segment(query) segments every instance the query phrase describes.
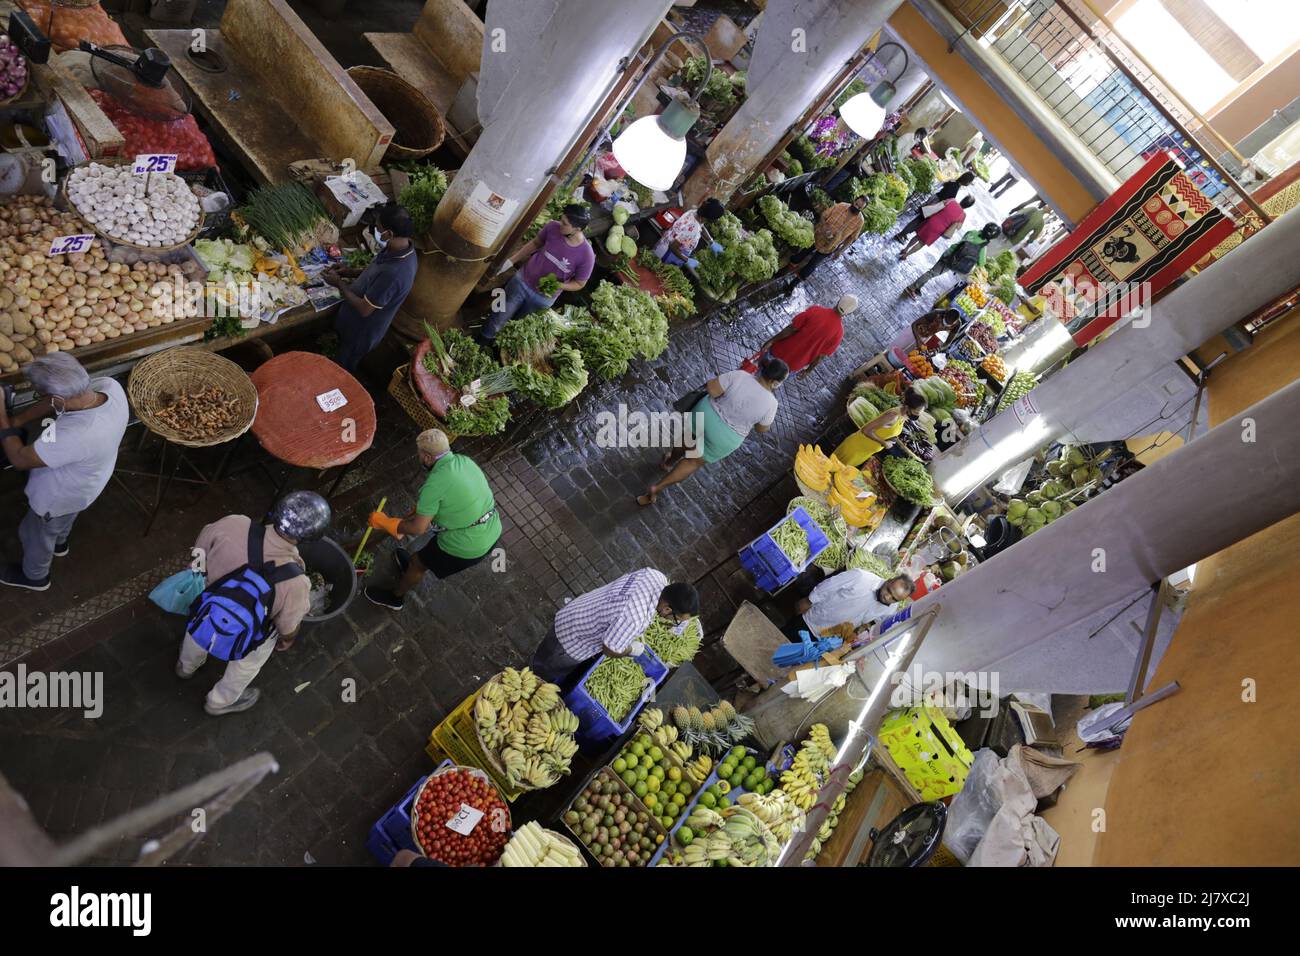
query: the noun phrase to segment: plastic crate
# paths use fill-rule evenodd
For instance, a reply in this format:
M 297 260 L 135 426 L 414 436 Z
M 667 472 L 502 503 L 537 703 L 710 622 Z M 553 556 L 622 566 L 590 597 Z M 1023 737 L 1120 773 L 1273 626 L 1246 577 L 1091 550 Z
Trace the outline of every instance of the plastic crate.
M 405 849 L 419 853 L 411 834 L 411 812 L 416 794 L 429 775 L 424 775 L 414 784 L 397 804 L 385 813 L 371 828 L 366 844 L 368 851 L 383 865 L 388 866 L 399 849 Z M 448 760 L 443 760 L 436 769 L 440 770 L 452 762 Z
M 583 847 L 584 851 L 595 858 L 579 831 L 567 823 L 563 818 L 572 807 L 572 803 L 584 792 L 591 781 L 598 779 L 612 781 L 617 787 L 630 806 L 639 811 L 645 811 L 649 816 L 652 831 L 663 837 L 652 861 L 657 859 L 663 848 L 668 842 L 668 834 L 660 822 L 658 817 L 643 804 L 610 767 L 603 767 L 595 773 L 566 806 L 560 818 L 564 826 L 573 836 L 578 844 Z M 614 864 L 599 860 L 600 866 L 613 866 Z
M 486 755 L 479 743 L 473 719 L 473 708 L 478 695 L 477 690 L 453 710 L 431 733 L 425 752 L 438 764 L 448 761 L 460 766 L 476 767 L 486 772 L 508 803 L 512 802 L 525 792 L 525 788 L 512 788 L 495 762 Z
M 757 587 L 770 593 L 794 580 L 802 573 L 829 544 L 826 534 L 803 508 L 799 507 L 740 551 L 738 556 L 742 566 L 754 576 Z M 774 541 L 773 534 L 781 525 L 789 521 L 795 521 L 807 533 L 809 542 L 809 557 L 800 565 L 795 565 Z
M 651 688 L 647 688 L 640 701 L 634 704 L 622 721 L 615 721 L 601 704 L 595 701 L 585 689 L 585 682 L 591 674 L 607 657 L 603 654 L 593 664 L 572 689 L 564 697 L 565 705 L 579 718 L 579 729 L 576 735 L 580 748 L 591 749 L 599 747 L 612 738 L 622 736 L 629 728 L 648 699 Z M 652 679 L 655 688 L 662 683 L 670 670 L 648 647 L 643 654 L 634 658 L 648 677 Z
M 888 715 L 881 726 L 878 739 L 924 800 L 938 800 L 961 790 L 973 760 L 973 756 L 958 733 L 938 708 L 923 706 L 896 711 Z

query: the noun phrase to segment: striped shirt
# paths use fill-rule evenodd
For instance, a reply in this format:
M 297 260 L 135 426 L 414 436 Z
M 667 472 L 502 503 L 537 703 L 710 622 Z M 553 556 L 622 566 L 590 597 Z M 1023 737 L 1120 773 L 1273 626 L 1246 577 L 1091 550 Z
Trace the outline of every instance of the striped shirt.
M 606 649 L 618 653 L 624 653 L 652 622 L 662 592 L 668 583 L 666 576 L 656 569 L 644 568 L 625 575 L 595 590 L 573 599 L 558 612 L 555 619 L 555 633 L 566 654 L 575 660 L 584 661 L 596 656 Z
M 844 244 L 857 237 L 864 227 L 864 220 L 861 214 L 848 203 L 839 203 L 824 211 L 815 227 L 815 250 L 823 254 L 832 254 Z

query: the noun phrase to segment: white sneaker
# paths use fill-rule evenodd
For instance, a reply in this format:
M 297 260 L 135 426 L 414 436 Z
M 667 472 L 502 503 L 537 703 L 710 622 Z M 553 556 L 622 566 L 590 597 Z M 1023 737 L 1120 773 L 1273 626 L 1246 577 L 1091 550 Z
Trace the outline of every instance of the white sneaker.
M 205 700 L 204 708 L 206 713 L 212 716 L 219 716 L 246 711 L 255 705 L 260 696 L 260 690 L 253 688 L 247 688 L 237 700 L 224 707 L 215 708 Z

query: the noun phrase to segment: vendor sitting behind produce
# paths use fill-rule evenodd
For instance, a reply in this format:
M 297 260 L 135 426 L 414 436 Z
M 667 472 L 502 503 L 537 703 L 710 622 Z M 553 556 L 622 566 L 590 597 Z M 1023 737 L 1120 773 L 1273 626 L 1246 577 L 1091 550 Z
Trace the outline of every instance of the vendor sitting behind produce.
M 814 638 L 833 635 L 845 625 L 852 633 L 887 616 L 893 605 L 908 598 L 914 590 L 914 581 L 906 575 L 897 575 L 886 580 L 863 569 L 849 569 L 828 577 L 815 587 L 808 597 L 799 601 L 795 608 L 799 615 L 784 630 L 791 640 L 800 640 L 799 631 L 808 630 Z
M 415 509 L 403 519 L 377 511 L 369 514 L 369 527 L 389 532 L 395 538 L 418 537 L 432 530 L 434 534 L 421 549 L 413 554 L 399 547 L 393 555 L 402 575 L 393 590 L 369 586 L 364 589 L 365 596 L 373 603 L 397 611 L 403 610 L 405 595 L 419 584 L 427 572 L 432 572 L 437 579 L 444 579 L 478 564 L 490 553 L 501 536 L 502 526 L 491 488 L 481 469 L 470 457 L 451 452 L 448 436 L 439 429 L 428 429 L 416 437 L 419 462 L 430 471 L 420 490 Z
M 690 262 L 700 244 L 704 230 L 703 223 L 717 222 L 727 212 L 721 202 L 713 198 L 708 198 L 696 209 L 688 210 L 675 220 L 663 234 L 653 251 L 658 258 L 673 265 L 684 266 Z
M 495 306 L 475 339 L 484 347 L 491 347 L 497 335 L 507 322 L 550 307 L 564 291 L 577 291 L 583 288 L 591 276 L 595 263 L 595 252 L 583 232 L 592 215 L 587 207 L 575 203 L 565 206 L 559 219 L 546 224 L 534 239 L 520 247 L 505 263 L 506 268 L 524 261 L 524 265 L 507 283 L 500 311 Z M 542 280 L 551 275 L 558 281 L 558 289 L 549 293 L 541 290 Z
M 613 656 L 637 656 L 645 650 L 638 640 L 657 615 L 676 625 L 699 614 L 699 597 L 694 587 L 682 582 L 669 584 L 665 575 L 653 568 L 643 568 L 625 575 L 603 586 L 569 601 L 556 615 L 550 630 L 533 656 L 530 666 L 540 676 L 568 691 L 581 671 L 603 653 Z
M 833 454 L 841 462 L 858 468 L 870 458 L 881 451 L 892 447 L 896 438 L 900 435 L 909 419 L 917 419 L 927 406 L 926 400 L 914 390 L 910 389 L 904 394 L 901 404 L 888 409 L 846 438 L 835 450 Z
M 364 357 L 377 346 L 387 332 L 396 313 L 409 295 L 418 267 L 416 251 L 413 243 L 414 227 L 409 213 L 399 205 L 390 202 L 379 210 L 376 225 L 367 228 L 366 240 L 376 256 L 364 270 L 333 268 L 322 274 L 323 280 L 340 291 L 344 300 L 337 313 L 334 327 L 340 339 L 336 363 L 353 374 Z
M 801 381 L 825 359 L 835 353 L 844 338 L 843 318 L 858 309 L 858 298 L 851 294 L 844 294 L 833 309 L 814 304 L 797 315 L 788 326 L 766 341 L 756 355 L 745 360 L 740 369 L 752 373 L 757 372 L 759 364 L 771 357 L 782 359 Z
M 97 499 L 112 476 L 120 444 L 131 414 L 122 386 L 110 378 L 92 379 L 78 361 L 65 351 L 37 357 L 22 371 L 41 399 L 12 417 L 0 398 L 0 446 L 11 465 L 18 471 L 30 471 L 25 488 L 29 507 L 18 528 L 22 551 L 22 564 L 5 565 L 0 575 L 0 584 L 39 592 L 49 588 L 52 558 L 69 554 L 68 536 L 77 516 Z M 22 425 L 39 425 L 40 436 L 26 445 Z

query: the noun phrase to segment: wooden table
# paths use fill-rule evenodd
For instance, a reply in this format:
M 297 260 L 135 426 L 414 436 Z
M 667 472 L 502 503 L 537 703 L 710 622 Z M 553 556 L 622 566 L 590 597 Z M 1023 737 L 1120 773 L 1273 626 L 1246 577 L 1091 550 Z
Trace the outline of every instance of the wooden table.
M 353 376 L 332 361 L 315 353 L 290 352 L 271 358 L 250 376 L 259 394 L 259 410 L 251 430 L 266 452 L 292 467 L 319 470 L 349 464 L 372 445 L 377 425 L 375 407 L 370 395 Z M 333 411 L 323 411 L 316 398 L 337 389 L 347 402 Z

